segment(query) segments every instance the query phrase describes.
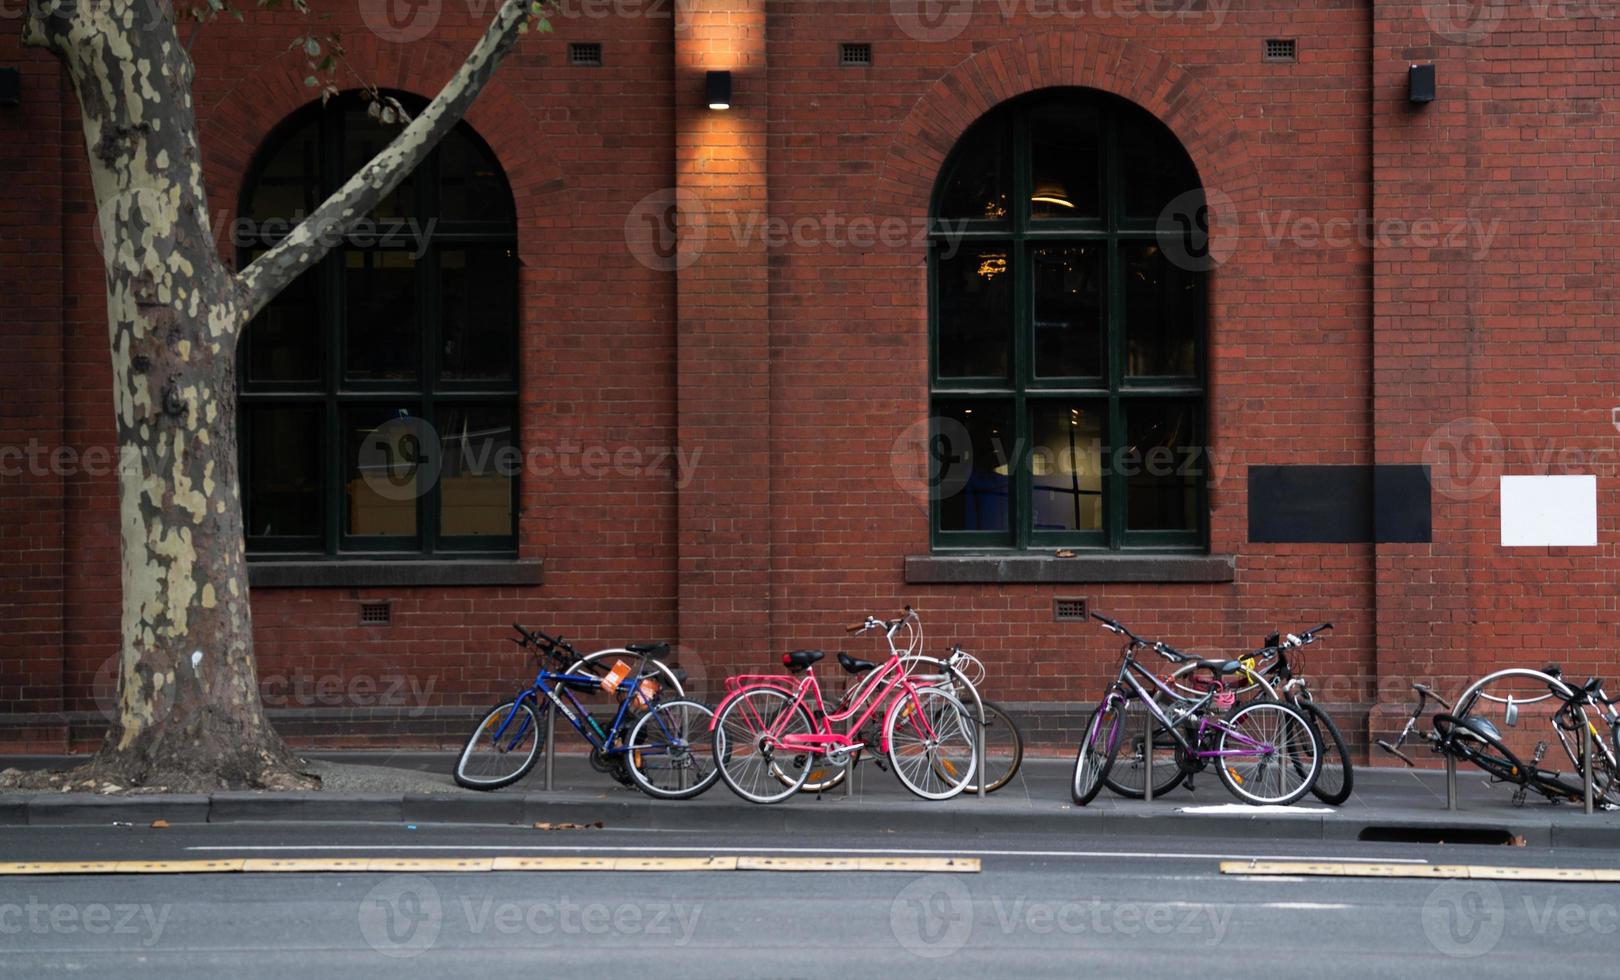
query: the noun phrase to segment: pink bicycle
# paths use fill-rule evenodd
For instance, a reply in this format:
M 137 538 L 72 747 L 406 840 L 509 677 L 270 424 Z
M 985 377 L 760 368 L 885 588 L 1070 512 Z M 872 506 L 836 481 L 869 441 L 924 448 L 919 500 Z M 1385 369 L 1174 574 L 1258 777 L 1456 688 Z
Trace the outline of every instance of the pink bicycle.
M 783 665 L 802 678 L 779 675 L 748 675 L 727 679 L 728 694 L 721 702 L 711 723 L 716 763 L 722 779 L 742 798 L 760 804 L 778 802 L 795 794 L 806 781 L 817 758 L 839 767 L 848 764 L 872 737 L 865 729 L 882 711 L 883 723 L 878 743 L 901 782 L 916 795 L 937 801 L 957 795 L 969 784 L 975 772 L 974 727 L 967 710 L 949 691 L 917 684 L 907 675 L 901 650 L 895 645 L 895 631 L 917 623 L 917 613 L 908 606 L 900 619 L 885 621 L 870 617 L 848 632 L 883 629 L 891 653 L 882 666 L 838 653 L 840 663 L 851 675 L 877 671 L 848 704 L 828 713 L 813 666 L 825 656 L 821 650 L 803 650 L 783 655 Z

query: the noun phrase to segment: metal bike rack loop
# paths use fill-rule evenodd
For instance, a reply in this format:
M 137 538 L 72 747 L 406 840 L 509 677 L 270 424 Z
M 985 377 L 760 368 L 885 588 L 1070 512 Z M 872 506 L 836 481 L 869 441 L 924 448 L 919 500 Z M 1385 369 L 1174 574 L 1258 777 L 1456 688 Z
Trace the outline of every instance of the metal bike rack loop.
M 1475 701 L 1480 699 L 1504 705 L 1511 699 L 1515 705 L 1533 704 L 1552 698 L 1555 693 L 1565 698 L 1573 698 L 1573 690 L 1561 679 L 1543 671 L 1526 668 L 1507 668 L 1484 676 L 1465 689 L 1455 702 L 1454 714 L 1459 718 L 1465 718 L 1472 710 Z M 1497 697 L 1484 691 L 1487 684 L 1509 677 L 1531 679 L 1548 686 L 1549 690 L 1547 694 L 1525 699 Z M 1583 742 L 1585 813 L 1593 813 L 1593 793 L 1590 730 L 1589 724 L 1583 726 Z M 1447 778 L 1447 810 L 1457 811 L 1456 759 L 1448 752 L 1446 756 Z
M 1154 717 L 1152 711 L 1147 709 L 1144 702 L 1144 802 L 1151 803 L 1153 799 L 1153 787 L 1152 762 Z

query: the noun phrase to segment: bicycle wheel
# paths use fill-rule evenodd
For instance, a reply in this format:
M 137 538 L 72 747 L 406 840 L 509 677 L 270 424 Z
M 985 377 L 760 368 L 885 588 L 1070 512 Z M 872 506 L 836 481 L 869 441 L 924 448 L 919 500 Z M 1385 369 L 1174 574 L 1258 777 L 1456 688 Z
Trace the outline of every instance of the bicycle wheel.
M 1459 759 L 1470 762 L 1495 779 L 1517 785 L 1524 785 L 1529 777 L 1529 771 L 1513 752 L 1487 729 L 1467 723 L 1452 713 L 1436 714 L 1433 722 L 1441 749 L 1456 754 Z
M 1007 785 L 1015 776 L 1021 765 L 1023 753 L 1023 740 L 1021 731 L 1008 713 L 994 702 L 986 700 L 982 702 L 985 716 L 985 728 L 984 771 L 968 782 L 964 789 L 965 793 L 977 793 L 981 778 L 985 783 L 985 793 L 992 793 Z M 972 715 L 973 708 L 965 704 L 968 719 L 976 729 L 976 720 Z
M 815 734 L 816 729 L 807 712 L 786 692 L 770 687 L 755 687 L 739 693 L 725 704 L 716 720 L 713 736 L 714 761 L 722 779 L 740 797 L 759 804 L 778 802 L 794 794 L 809 775 L 812 754 L 802 750 L 778 750 L 775 737 Z
M 1239 707 L 1229 718 L 1217 722 L 1216 751 L 1220 753 L 1214 760 L 1222 781 L 1233 795 L 1243 802 L 1255 805 L 1285 805 L 1293 803 L 1310 790 L 1320 771 L 1322 756 L 1313 727 L 1299 710 L 1279 702 L 1261 701 Z
M 1311 789 L 1312 794 L 1325 803 L 1337 806 L 1347 801 L 1351 795 L 1353 787 L 1353 767 L 1347 747 L 1338 728 L 1329 715 L 1310 701 L 1301 701 L 1296 706 L 1313 724 L 1322 753 L 1321 769 Z
M 710 741 L 709 728 L 714 712 L 696 701 L 678 699 L 658 702 L 637 721 L 626 740 L 626 764 L 635 785 L 650 796 L 663 799 L 689 799 L 706 791 L 719 777 L 712 753 L 704 751 Z
M 588 674 L 602 680 L 608 675 L 616 661 L 622 661 L 633 666 L 640 656 L 622 648 L 610 648 L 585 655 L 569 666 L 565 672 L 569 674 Z M 663 694 L 673 698 L 685 698 L 685 690 L 671 667 L 658 660 L 649 660 L 645 671 L 659 682 Z
M 1116 760 L 1103 779 L 1103 784 L 1115 793 L 1126 798 L 1139 799 L 1144 797 L 1144 777 L 1150 765 L 1153 776 L 1153 796 L 1157 798 L 1172 791 L 1188 777 L 1176 760 L 1176 743 L 1167 730 L 1155 720 L 1152 735 L 1152 752 L 1145 751 L 1147 736 L 1145 729 L 1148 711 L 1140 700 L 1133 698 L 1123 708 L 1120 719 L 1120 743 Z
M 1077 756 L 1072 786 L 1072 799 L 1077 806 L 1087 805 L 1097 795 L 1115 761 L 1122 737 L 1121 722 L 1123 713 L 1117 703 L 1110 697 L 1105 697 L 1090 715 Z
M 459 757 L 454 774 L 455 781 L 466 789 L 493 790 L 516 782 L 529 772 L 538 758 L 545 737 L 540 725 L 540 713 L 526 698 L 521 701 L 508 701 L 493 708 L 477 725 Z
M 1583 724 L 1592 725 L 1593 765 L 1594 801 L 1620 802 L 1620 783 L 1617 784 L 1615 758 L 1601 732 L 1587 719 L 1584 711 L 1576 712 L 1572 718 L 1561 712 L 1553 718 L 1555 733 L 1573 767 L 1573 773 L 1577 779 L 1583 778 L 1585 766 L 1580 728 Z
M 954 696 L 936 688 L 919 688 L 913 694 L 899 693 L 888 711 L 884 729 L 884 738 L 890 762 L 897 777 L 914 794 L 929 800 L 944 800 L 959 794 L 975 774 L 974 729 L 967 710 Z

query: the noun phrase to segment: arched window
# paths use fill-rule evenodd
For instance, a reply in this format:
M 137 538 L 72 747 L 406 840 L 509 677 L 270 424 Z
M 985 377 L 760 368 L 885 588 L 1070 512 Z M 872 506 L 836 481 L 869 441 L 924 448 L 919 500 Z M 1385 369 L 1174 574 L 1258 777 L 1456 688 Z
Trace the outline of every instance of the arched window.
M 344 238 L 321 265 L 300 277 L 247 328 L 238 357 L 244 507 L 249 552 L 325 556 L 511 555 L 515 550 L 518 270 L 514 198 L 494 153 L 463 124 L 361 225 Z M 262 148 L 245 184 L 236 243 L 243 265 L 275 244 L 399 132 L 373 119 L 356 96 L 302 109 L 277 129 Z M 413 112 L 424 103 L 395 93 Z
M 933 508 L 933 538 L 936 548 L 1009 549 L 1045 548 L 1203 550 L 1208 535 L 1203 475 L 1205 278 L 1197 263 L 1160 239 L 1166 209 L 1196 214 L 1202 199 L 1195 167 L 1172 133 L 1144 110 L 1107 93 L 1070 88 L 1039 93 L 1002 106 L 969 128 L 951 154 L 934 189 L 930 259 L 932 466 L 938 490 Z

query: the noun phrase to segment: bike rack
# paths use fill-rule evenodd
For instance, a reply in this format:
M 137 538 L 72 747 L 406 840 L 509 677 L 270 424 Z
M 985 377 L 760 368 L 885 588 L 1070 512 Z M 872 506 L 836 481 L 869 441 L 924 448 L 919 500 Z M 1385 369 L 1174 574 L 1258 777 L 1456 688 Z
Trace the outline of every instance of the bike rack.
M 542 791 L 547 792 L 552 791 L 554 782 L 555 741 L 555 725 L 556 711 L 555 706 L 547 703 L 546 744 Z
M 1144 785 L 1144 799 L 1145 803 L 1151 803 L 1153 799 L 1152 753 L 1154 749 L 1153 736 L 1155 718 L 1151 710 L 1146 710 L 1144 705 Z

